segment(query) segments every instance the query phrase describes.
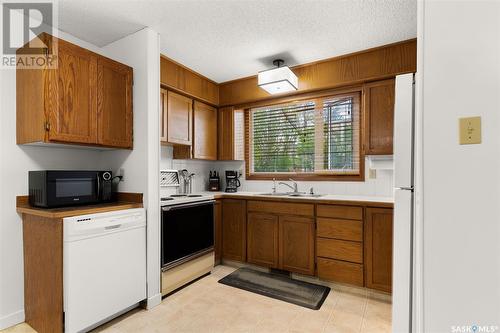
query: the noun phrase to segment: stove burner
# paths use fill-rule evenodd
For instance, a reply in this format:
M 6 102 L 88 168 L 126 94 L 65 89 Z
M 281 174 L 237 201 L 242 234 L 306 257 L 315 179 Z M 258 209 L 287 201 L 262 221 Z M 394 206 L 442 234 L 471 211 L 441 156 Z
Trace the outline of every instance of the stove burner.
M 169 196 L 172 198 L 181 197 L 187 197 L 187 195 L 185 194 L 174 194 Z
M 164 201 L 174 200 L 174 198 L 167 197 L 163 197 L 159 200 Z
M 191 194 L 187 195 L 187 197 L 202 197 L 202 195 L 198 194 Z

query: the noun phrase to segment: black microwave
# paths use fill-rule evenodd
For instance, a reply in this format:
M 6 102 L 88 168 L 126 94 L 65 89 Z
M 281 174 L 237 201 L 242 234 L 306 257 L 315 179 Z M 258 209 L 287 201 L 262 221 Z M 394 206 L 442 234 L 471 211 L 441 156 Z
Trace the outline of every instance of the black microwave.
M 39 207 L 48 208 L 77 205 L 103 203 L 112 201 L 112 171 L 80 171 L 58 170 L 45 170 L 43 171 L 29 171 L 29 201 L 32 206 Z

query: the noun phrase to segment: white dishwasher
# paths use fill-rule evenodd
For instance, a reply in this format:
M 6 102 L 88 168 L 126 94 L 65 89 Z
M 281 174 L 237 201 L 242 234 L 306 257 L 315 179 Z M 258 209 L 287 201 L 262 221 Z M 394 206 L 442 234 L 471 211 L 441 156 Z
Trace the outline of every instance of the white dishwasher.
M 70 333 L 90 330 L 110 318 L 133 307 L 146 298 L 146 217 L 144 208 L 139 208 L 65 218 L 63 222 L 64 236 L 63 259 L 63 280 L 65 323 L 65 331 Z

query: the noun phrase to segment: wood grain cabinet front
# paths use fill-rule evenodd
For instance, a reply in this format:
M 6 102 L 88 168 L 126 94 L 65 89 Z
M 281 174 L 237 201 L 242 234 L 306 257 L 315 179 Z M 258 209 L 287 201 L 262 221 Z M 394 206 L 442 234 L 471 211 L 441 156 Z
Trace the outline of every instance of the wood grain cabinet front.
M 247 232 L 246 209 L 246 200 L 228 199 L 222 199 L 222 259 L 239 261 L 243 262 L 246 261 L 246 242 Z
M 196 159 L 213 160 L 217 160 L 217 109 L 201 102 L 195 101 L 194 104 L 194 127 L 193 131 L 194 135 L 193 152 L 193 157 Z
M 232 107 L 224 107 L 218 109 L 218 160 L 244 160 L 244 147 L 245 139 L 244 110 L 239 110 Z
M 380 290 L 388 292 L 392 292 L 392 266 L 393 222 L 393 209 L 385 208 L 366 208 L 365 235 L 365 244 L 364 248 L 365 256 L 365 279 L 366 287 Z
M 130 67 L 97 54 L 76 45 L 43 33 L 39 37 L 47 45 L 49 54 L 57 54 L 57 67 L 53 69 L 30 69 L 16 68 L 16 83 L 17 117 L 16 127 L 18 144 L 41 143 L 56 143 L 75 144 L 132 149 L 133 136 L 132 95 L 133 71 Z M 18 50 L 19 55 L 24 52 L 24 47 Z
M 393 154 L 393 137 L 394 115 L 395 87 L 395 79 L 378 81 L 365 84 L 363 87 L 363 101 L 364 117 L 365 121 L 364 126 L 364 151 L 366 155 L 389 155 Z
M 315 248 L 314 241 L 315 223 L 313 218 L 302 217 L 298 216 L 279 216 L 279 268 L 285 270 L 292 272 L 309 275 L 314 275 L 315 271 Z
M 278 231 L 279 233 L 278 217 L 272 214 L 254 213 L 248 213 L 247 234 L 247 261 L 254 264 L 274 268 L 278 268 L 279 261 L 278 252 Z
M 221 200 L 216 200 L 214 206 L 214 249 L 215 263 L 216 265 L 221 263 L 222 253 L 222 205 Z
M 167 132 L 166 134 L 167 142 L 172 144 L 187 145 L 192 145 L 192 111 L 193 101 L 192 99 L 176 93 L 169 91 L 167 93 L 167 115 L 166 119 L 167 123 Z
M 97 109 L 98 111 L 97 124 L 98 141 L 101 145 L 125 148 L 132 148 L 133 119 L 132 108 L 132 69 L 108 58 L 99 57 L 98 61 L 97 94 Z

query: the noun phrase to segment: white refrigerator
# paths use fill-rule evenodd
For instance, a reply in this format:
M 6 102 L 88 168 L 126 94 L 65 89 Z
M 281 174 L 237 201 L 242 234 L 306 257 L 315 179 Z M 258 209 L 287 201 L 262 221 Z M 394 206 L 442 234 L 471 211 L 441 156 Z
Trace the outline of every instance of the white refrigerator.
M 414 183 L 415 129 L 415 103 L 414 74 L 405 74 L 396 76 L 395 91 L 394 140 L 394 215 L 393 238 L 393 250 L 392 329 L 393 333 L 403 333 L 412 332 L 412 325 L 413 245 L 413 235 L 415 207 Z

